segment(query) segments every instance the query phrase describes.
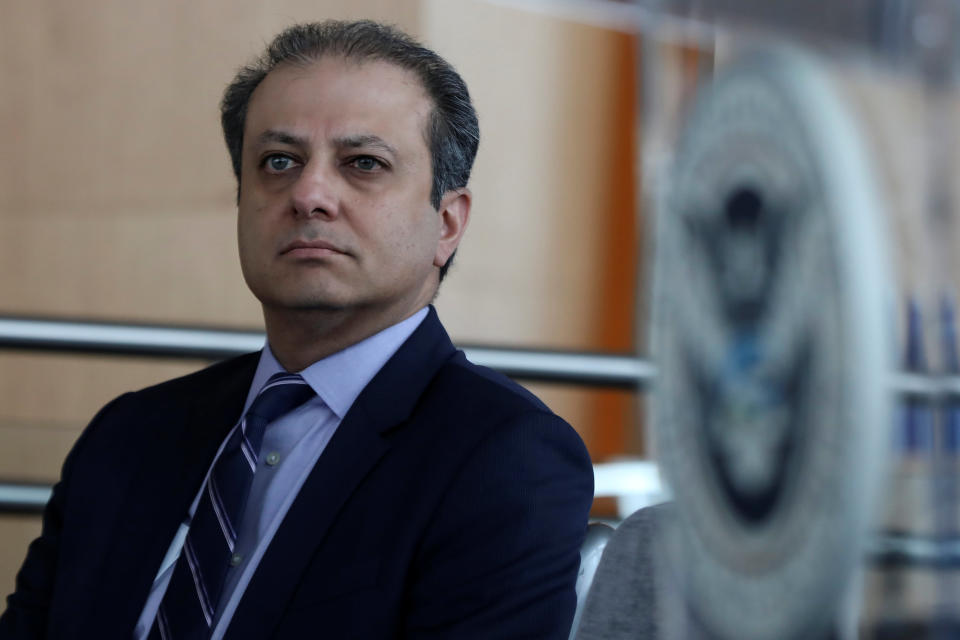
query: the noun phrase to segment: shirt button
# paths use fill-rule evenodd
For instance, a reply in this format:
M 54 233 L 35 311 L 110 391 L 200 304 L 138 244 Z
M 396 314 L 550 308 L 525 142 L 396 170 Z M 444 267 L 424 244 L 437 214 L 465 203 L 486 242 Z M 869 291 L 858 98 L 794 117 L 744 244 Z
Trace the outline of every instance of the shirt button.
M 234 553 L 230 558 L 230 566 L 234 567 L 238 566 L 243 560 L 243 556 L 239 553 Z
M 280 457 L 279 453 L 275 452 L 270 452 L 266 457 L 266 464 L 269 466 L 274 466 L 280 461 Z

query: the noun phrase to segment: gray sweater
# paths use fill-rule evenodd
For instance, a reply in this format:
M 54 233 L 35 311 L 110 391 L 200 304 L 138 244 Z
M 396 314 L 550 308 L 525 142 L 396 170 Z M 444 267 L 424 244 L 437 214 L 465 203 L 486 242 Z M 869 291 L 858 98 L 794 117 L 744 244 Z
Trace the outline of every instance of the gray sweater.
M 639 510 L 621 523 L 607 543 L 585 603 L 576 640 L 631 640 L 656 638 L 658 629 L 656 609 L 657 603 L 653 559 L 656 522 L 663 511 L 664 505 Z
M 682 596 L 668 568 L 659 557 L 656 537 L 673 515 L 674 507 L 670 502 L 638 510 L 619 525 L 606 545 L 585 603 L 575 640 L 652 640 L 660 638 L 681 638 L 685 640 L 704 640 L 710 637 L 689 613 Z

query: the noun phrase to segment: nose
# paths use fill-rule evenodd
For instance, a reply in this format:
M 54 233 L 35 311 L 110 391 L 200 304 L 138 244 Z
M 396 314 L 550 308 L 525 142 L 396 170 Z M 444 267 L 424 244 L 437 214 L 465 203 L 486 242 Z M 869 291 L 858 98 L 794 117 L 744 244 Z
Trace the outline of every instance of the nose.
M 291 203 L 294 214 L 301 217 L 333 217 L 337 215 L 338 204 L 336 178 L 332 171 L 324 167 L 318 162 L 309 162 L 301 170 L 291 189 Z

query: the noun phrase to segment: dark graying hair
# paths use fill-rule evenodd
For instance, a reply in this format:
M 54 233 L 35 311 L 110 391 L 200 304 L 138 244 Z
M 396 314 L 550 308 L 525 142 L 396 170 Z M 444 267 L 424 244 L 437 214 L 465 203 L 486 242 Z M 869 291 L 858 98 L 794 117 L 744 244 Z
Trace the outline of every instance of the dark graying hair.
M 282 63 L 308 64 L 327 56 L 337 56 L 356 61 L 386 61 L 416 74 L 434 104 L 424 133 L 432 161 L 432 183 L 430 200 L 433 207 L 438 208 L 444 193 L 467 185 L 479 140 L 478 120 L 465 83 L 452 66 L 439 56 L 396 28 L 367 20 L 347 22 L 333 20 L 317 23 L 296 24 L 274 38 L 262 55 L 252 63 L 241 68 L 225 91 L 221 104 L 221 122 L 226 143 L 238 183 L 238 197 L 241 175 L 241 161 L 246 113 L 253 92 L 268 73 Z M 449 266 L 449 261 L 440 271 L 441 280 Z

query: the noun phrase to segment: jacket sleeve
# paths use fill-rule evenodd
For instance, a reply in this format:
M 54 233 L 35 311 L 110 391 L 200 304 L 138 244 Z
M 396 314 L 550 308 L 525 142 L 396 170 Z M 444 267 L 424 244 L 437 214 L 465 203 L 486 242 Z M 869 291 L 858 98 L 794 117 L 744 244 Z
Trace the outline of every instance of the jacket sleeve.
M 531 410 L 499 427 L 474 450 L 448 488 L 418 555 L 403 636 L 411 639 L 530 638 L 567 640 L 576 604 L 575 583 L 579 565 L 579 551 L 586 532 L 587 519 L 593 496 L 593 472 L 589 457 L 577 433 L 561 419 L 545 411 Z
M 29 545 L 26 558 L 16 577 L 14 592 L 7 597 L 7 607 L 0 619 L 0 640 L 21 640 L 45 638 L 47 632 L 48 618 L 56 580 L 65 507 L 70 484 L 71 472 L 86 443 L 118 398 L 104 407 L 94 418 L 75 444 L 64 462 L 59 482 L 54 486 L 52 495 L 46 506 L 43 514 L 41 535 Z

